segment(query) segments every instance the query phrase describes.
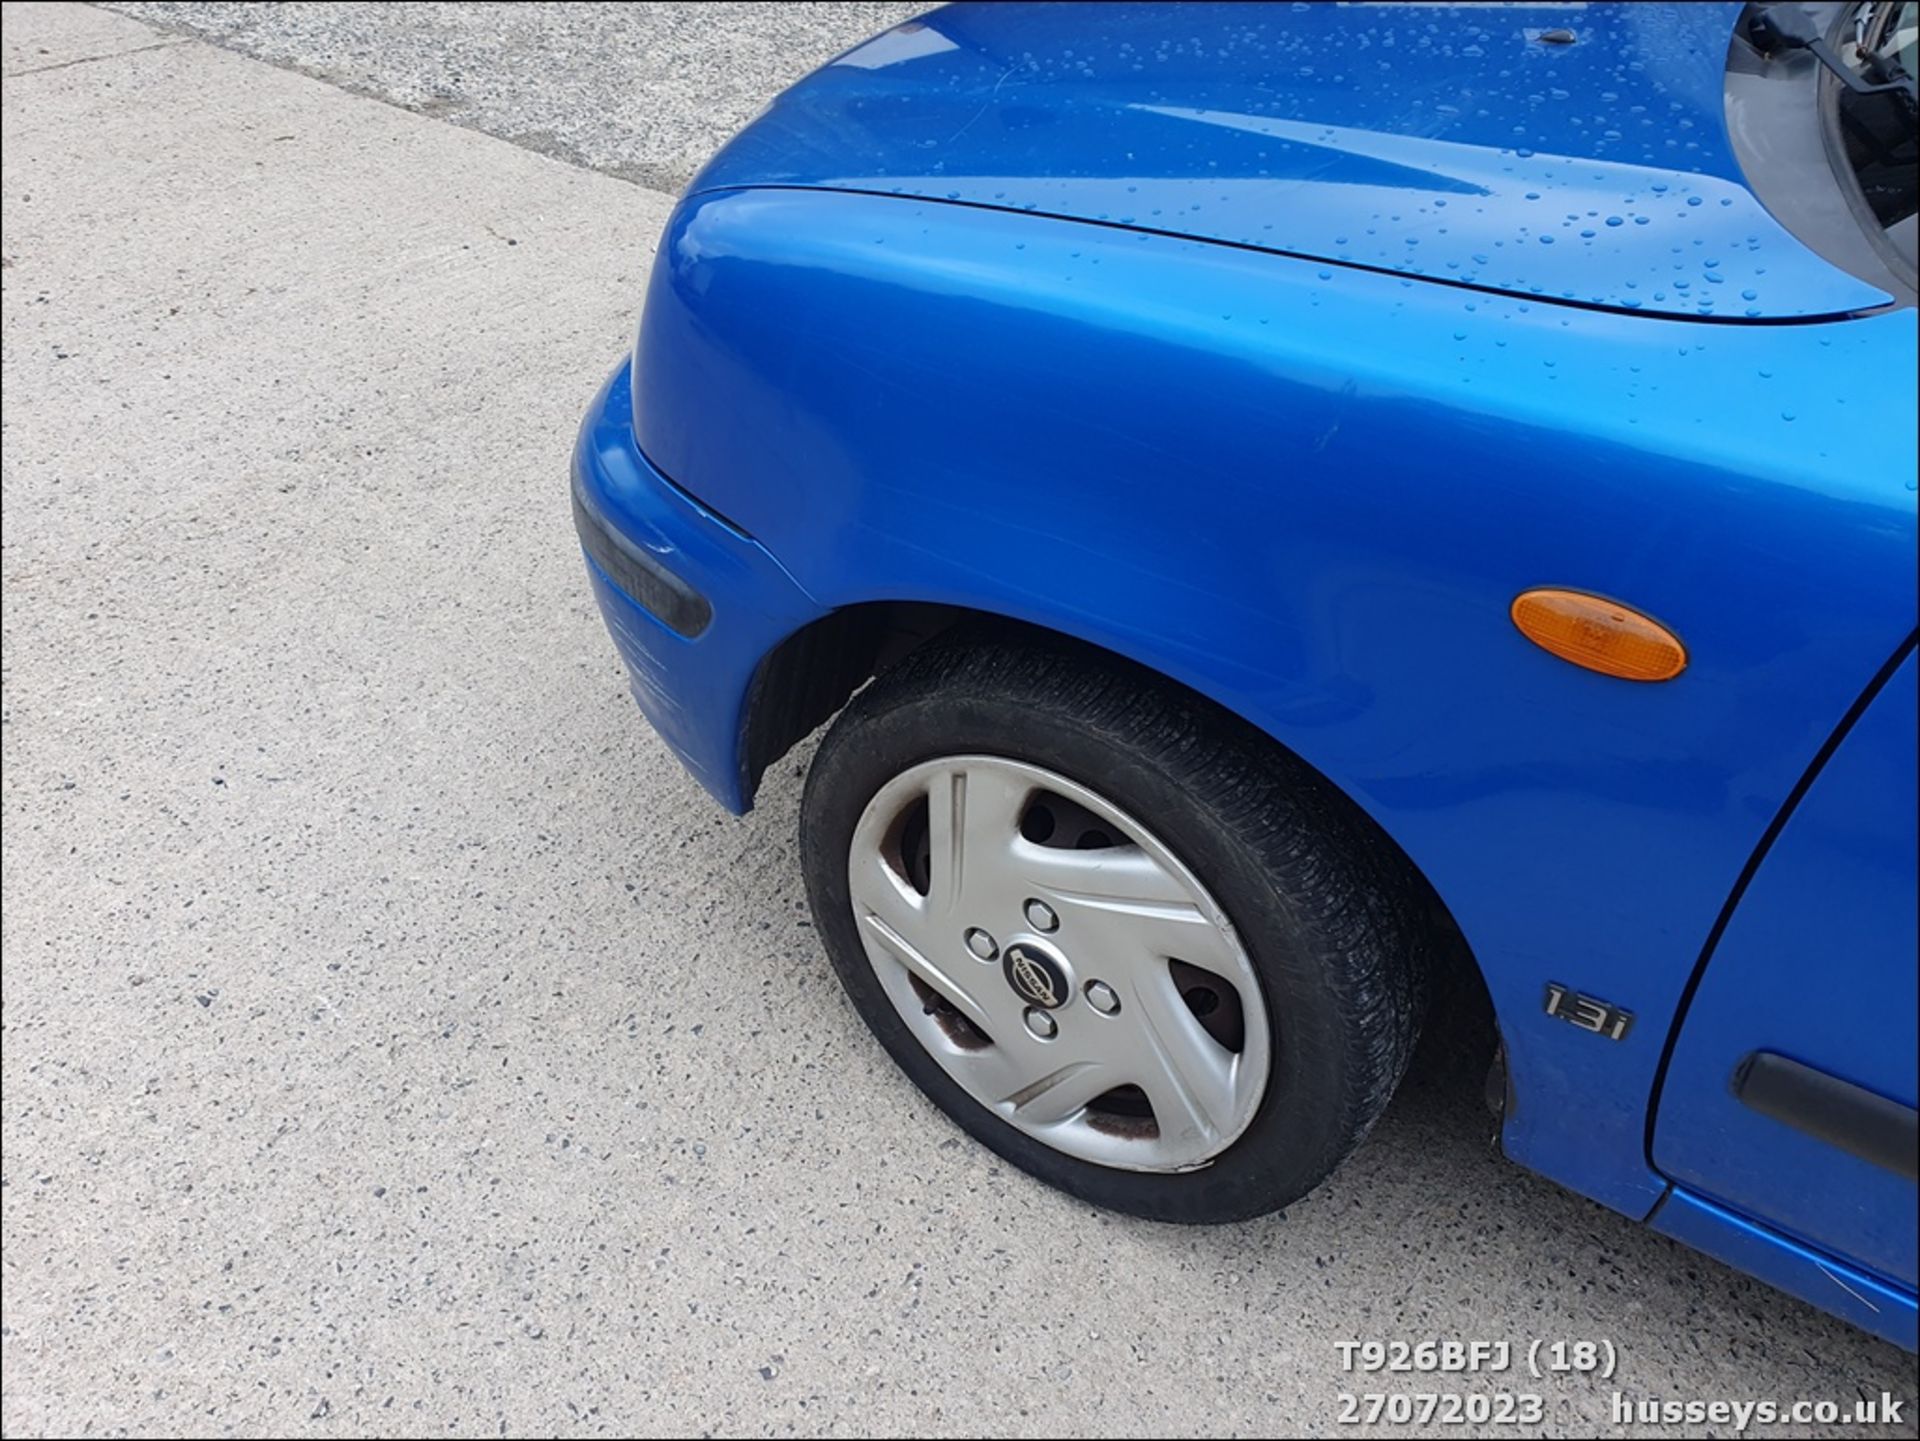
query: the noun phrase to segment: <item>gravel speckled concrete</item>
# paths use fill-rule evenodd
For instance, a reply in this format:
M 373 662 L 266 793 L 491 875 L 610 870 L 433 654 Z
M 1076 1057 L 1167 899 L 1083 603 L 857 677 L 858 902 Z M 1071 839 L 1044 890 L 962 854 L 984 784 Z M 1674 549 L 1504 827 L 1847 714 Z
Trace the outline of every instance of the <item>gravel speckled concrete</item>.
M 1462 1078 L 1423 1069 L 1352 1164 L 1287 1218 L 1203 1232 L 1128 1222 L 1043 1190 L 963 1139 L 901 1080 L 843 1003 L 808 926 L 793 839 L 800 756 L 744 822 L 718 814 L 639 722 L 589 599 L 568 519 L 563 473 L 576 415 L 627 338 L 665 197 L 214 48 L 83 9 L 7 7 L 4 121 L 4 1008 L 0 1428 L 7 1435 L 660 1433 L 1368 1434 L 1337 1426 L 1338 1340 L 1611 1338 L 1620 1378 L 1545 1382 L 1546 1435 L 1609 1434 L 1609 1397 L 1833 1399 L 1915 1391 L 1911 1358 L 1501 1162 Z
M 698 3 L 512 5 L 476 3 L 257 4 L 135 0 L 110 7 L 337 84 L 662 190 L 677 191 L 716 147 L 783 87 L 848 47 L 932 6 L 926 3 Z

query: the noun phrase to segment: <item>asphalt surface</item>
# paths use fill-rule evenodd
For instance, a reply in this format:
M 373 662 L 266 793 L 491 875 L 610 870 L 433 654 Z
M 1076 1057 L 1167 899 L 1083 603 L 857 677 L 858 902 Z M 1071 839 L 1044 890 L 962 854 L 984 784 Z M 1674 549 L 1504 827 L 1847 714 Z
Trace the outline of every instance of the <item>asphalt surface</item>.
M 431 115 L 657 189 L 676 193 L 713 150 L 787 85 L 858 41 L 931 7 L 925 3 L 700 3 L 503 5 L 486 3 L 368 3 L 334 4 L 180 3 L 117 3 L 108 8 Z
M 589 598 L 568 518 L 564 474 L 575 418 L 628 337 L 666 195 L 529 150 L 513 114 L 582 155 L 638 137 L 619 174 L 683 177 L 705 143 L 800 65 L 795 25 L 824 56 L 868 22 L 851 7 L 716 6 L 715 34 L 667 7 L 557 15 L 418 7 L 272 12 L 226 42 L 390 97 L 384 101 L 98 9 L 7 5 L 4 26 L 4 941 L 0 1428 L 10 1435 L 635 1433 L 1410 1434 L 1338 1424 L 1340 1392 L 1539 1391 L 1548 1435 L 1613 1434 L 1611 1399 L 1857 1399 L 1915 1395 L 1911 1357 L 1501 1161 L 1469 1083 L 1429 1057 L 1352 1163 L 1285 1218 L 1197 1232 L 1118 1219 L 1043 1189 L 968 1142 L 900 1079 L 842 1000 L 808 924 L 793 835 L 803 753 L 777 769 L 748 819 L 718 813 L 641 723 Z M 1612 1340 L 1615 1379 L 1343 1375 L 1336 1343 L 1360 1340 Z M 412 111 L 458 51 L 466 127 Z M 540 33 L 539 65 L 511 36 Z

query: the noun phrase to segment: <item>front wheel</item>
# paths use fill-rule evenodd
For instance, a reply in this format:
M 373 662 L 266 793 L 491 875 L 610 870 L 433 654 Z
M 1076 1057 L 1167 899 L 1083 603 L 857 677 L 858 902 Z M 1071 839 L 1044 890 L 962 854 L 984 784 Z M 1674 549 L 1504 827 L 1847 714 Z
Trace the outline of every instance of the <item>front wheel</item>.
M 1015 1164 L 1082 1198 L 1126 1212 L 1174 1221 L 1225 1221 L 1272 1211 L 1311 1190 L 1359 1141 L 1392 1094 L 1416 1037 L 1422 1001 L 1416 939 L 1403 911 L 1406 878 L 1385 839 L 1323 782 L 1278 748 L 1185 692 L 1065 644 L 943 641 L 910 657 L 859 695 L 823 740 L 809 775 L 801 818 L 808 887 L 818 928 L 852 1002 L 906 1073 L 958 1123 Z

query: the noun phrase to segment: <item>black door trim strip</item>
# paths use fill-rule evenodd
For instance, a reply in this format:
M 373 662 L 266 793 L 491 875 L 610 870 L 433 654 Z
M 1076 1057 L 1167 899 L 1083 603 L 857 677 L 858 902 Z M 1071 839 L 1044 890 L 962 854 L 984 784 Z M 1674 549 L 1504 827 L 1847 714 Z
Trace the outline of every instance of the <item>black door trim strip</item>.
M 1912 1182 L 1920 1172 L 1920 1111 L 1786 1056 L 1764 1051 L 1749 1054 L 1733 1072 L 1733 1094 L 1749 1108 Z

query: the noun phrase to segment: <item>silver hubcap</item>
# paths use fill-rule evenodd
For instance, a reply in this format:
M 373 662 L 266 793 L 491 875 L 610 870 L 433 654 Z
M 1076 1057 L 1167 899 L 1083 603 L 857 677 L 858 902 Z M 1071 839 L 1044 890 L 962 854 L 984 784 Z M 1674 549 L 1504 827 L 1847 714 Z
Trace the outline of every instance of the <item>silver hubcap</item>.
M 1094 792 L 1046 769 L 996 757 L 960 756 L 924 763 L 894 778 L 873 797 L 856 827 L 848 864 L 851 896 L 868 959 L 902 1019 L 945 1071 L 975 1098 L 1022 1131 L 1080 1159 L 1135 1171 L 1181 1171 L 1205 1165 L 1240 1137 L 1256 1113 L 1270 1071 L 1270 1031 L 1255 972 L 1225 913 L 1183 863 L 1142 824 Z

